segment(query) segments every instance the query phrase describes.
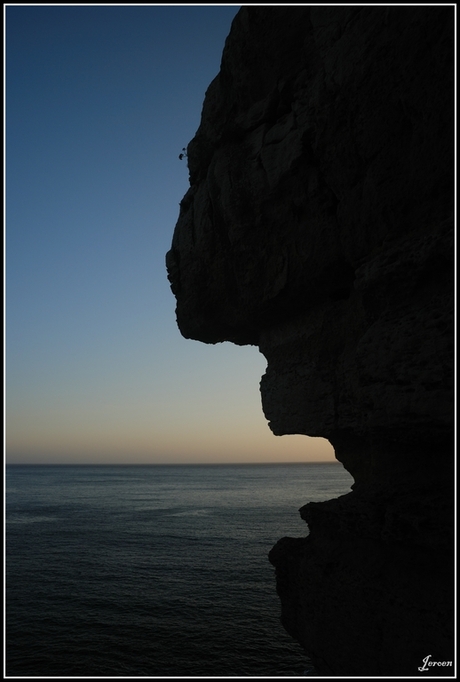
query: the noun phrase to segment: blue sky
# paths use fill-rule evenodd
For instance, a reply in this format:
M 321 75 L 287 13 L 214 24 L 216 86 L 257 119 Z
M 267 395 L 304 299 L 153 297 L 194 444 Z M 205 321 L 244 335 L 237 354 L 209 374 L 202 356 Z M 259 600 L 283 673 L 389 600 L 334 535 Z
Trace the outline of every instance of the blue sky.
M 189 186 L 186 162 L 177 158 L 198 128 L 205 91 L 219 70 L 223 45 L 239 6 L 116 5 L 90 6 L 12 5 L 6 7 L 6 380 L 7 456 L 10 463 L 151 463 L 333 460 L 332 448 L 326 441 L 299 436 L 273 437 L 260 407 L 259 382 L 267 364 L 256 348 L 220 344 L 211 346 L 181 338 L 175 322 L 175 300 L 169 288 L 164 262 L 178 216 L 179 202 Z

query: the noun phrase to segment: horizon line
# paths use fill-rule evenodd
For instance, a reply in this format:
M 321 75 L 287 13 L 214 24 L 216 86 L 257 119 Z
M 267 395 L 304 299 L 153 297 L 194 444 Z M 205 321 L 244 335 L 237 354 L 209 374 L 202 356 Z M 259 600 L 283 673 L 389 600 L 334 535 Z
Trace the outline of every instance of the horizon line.
M 56 463 L 48 462 L 30 463 L 32 462 L 5 462 L 5 468 L 11 466 L 74 466 L 97 467 L 118 466 L 118 467 L 141 466 L 252 466 L 277 465 L 320 464 L 341 464 L 340 460 L 313 460 L 309 461 L 298 461 L 276 462 L 269 461 L 263 462 L 169 462 L 149 462 L 119 463 L 121 462 L 111 463 L 57 462 Z

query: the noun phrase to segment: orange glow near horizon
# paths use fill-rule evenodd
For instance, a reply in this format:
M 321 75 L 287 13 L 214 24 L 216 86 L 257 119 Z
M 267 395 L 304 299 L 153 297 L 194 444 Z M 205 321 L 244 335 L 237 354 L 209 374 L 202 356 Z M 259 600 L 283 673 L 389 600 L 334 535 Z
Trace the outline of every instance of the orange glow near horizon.
M 130 443 L 116 438 L 109 439 L 105 438 L 98 443 L 93 439 L 82 437 L 68 440 L 68 436 L 56 438 L 45 447 L 38 441 L 33 446 L 25 441 L 7 449 L 7 463 L 12 464 L 211 464 L 273 463 L 308 462 L 336 462 L 333 449 L 327 440 L 320 438 L 310 438 L 306 436 L 291 436 L 275 437 L 269 431 L 265 437 L 228 441 L 225 446 L 205 437 L 196 440 L 192 443 L 181 443 L 180 437 L 157 442 L 154 446 L 139 439 Z
M 333 448 L 327 440 L 300 435 L 273 436 L 263 413 L 259 389 L 260 378 L 266 367 L 266 360 L 254 347 L 236 347 L 229 343 L 212 346 L 185 340 L 175 331 L 174 343 L 162 348 L 149 358 L 147 348 L 144 354 L 150 361 L 138 362 L 135 355 L 131 355 L 132 361 L 116 367 L 67 360 L 61 368 L 54 359 L 39 379 L 28 377 L 8 392 L 6 453 L 8 463 L 93 463 L 106 464 L 274 462 L 335 461 Z

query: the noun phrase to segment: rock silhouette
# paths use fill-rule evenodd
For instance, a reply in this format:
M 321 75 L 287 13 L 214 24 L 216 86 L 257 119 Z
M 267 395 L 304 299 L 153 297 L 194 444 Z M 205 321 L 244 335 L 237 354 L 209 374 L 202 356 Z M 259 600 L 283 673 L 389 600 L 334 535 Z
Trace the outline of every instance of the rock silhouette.
M 321 675 L 356 676 L 452 675 L 453 645 L 453 384 L 454 8 L 447 6 L 268 6 L 242 8 L 236 16 L 224 48 L 220 72 L 207 90 L 199 129 L 187 149 L 190 181 L 167 257 L 168 276 L 177 301 L 177 320 L 182 335 L 208 343 L 227 341 L 258 346 L 269 364 L 261 383 L 262 406 L 274 434 L 296 433 L 329 438 L 337 457 L 356 480 L 351 493 L 336 500 L 308 504 L 299 511 L 311 530 L 307 538 L 282 538 L 269 554 L 276 571 L 284 627 L 304 646 Z M 426 657 L 445 664 L 420 671 Z

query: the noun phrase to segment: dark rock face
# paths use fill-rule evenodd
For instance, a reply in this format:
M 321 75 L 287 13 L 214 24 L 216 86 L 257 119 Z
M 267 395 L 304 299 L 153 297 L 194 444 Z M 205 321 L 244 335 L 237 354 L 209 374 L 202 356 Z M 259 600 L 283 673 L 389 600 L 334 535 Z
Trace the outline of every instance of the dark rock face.
M 453 6 L 359 6 L 273 7 L 242 7 L 235 19 L 224 49 L 220 73 L 207 90 L 200 127 L 187 148 L 191 187 L 184 198 L 166 265 L 176 298 L 178 324 L 183 336 L 211 343 L 222 341 L 258 345 L 269 363 L 261 384 L 263 409 L 274 434 L 298 433 L 329 438 L 339 459 L 355 478 L 353 493 L 338 499 L 301 508 L 311 532 L 306 539 L 282 539 L 272 550 L 285 628 L 305 646 L 320 673 L 330 675 L 452 675 L 453 667 L 431 667 L 429 672 L 418 672 L 426 655 L 439 662 L 453 660 L 453 331 Z

